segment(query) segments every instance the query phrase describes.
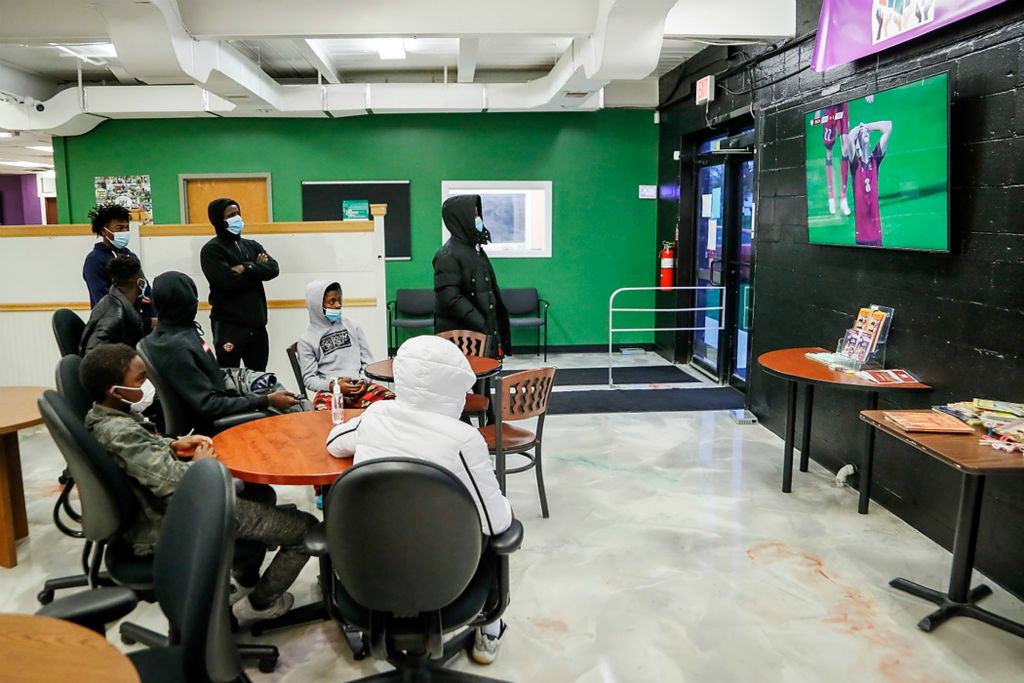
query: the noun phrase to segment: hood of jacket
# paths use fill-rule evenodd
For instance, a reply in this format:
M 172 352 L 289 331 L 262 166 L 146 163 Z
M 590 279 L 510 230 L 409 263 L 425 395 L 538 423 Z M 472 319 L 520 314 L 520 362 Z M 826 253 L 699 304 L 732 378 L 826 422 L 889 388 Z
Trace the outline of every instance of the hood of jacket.
M 315 328 L 325 329 L 333 324 L 325 316 L 323 305 L 323 298 L 327 289 L 333 286 L 339 286 L 338 281 L 322 280 L 316 280 L 311 282 L 307 285 L 305 299 L 309 315 L 310 325 Z
M 458 419 L 464 409 L 466 394 L 476 381 L 476 377 L 461 350 L 452 342 L 436 336 L 422 335 L 408 340 L 399 348 L 393 363 L 397 400 L 400 404 L 421 410 L 441 414 Z
M 445 200 L 442 206 L 442 219 L 453 239 L 470 245 L 485 244 L 490 243 L 490 234 L 486 228 L 481 232 L 475 229 L 475 217 L 477 213 L 482 217 L 482 203 L 479 195 L 456 195 Z
M 180 327 L 184 326 L 193 327 L 198 307 L 198 295 L 197 288 L 193 280 L 186 274 L 175 271 L 168 271 L 156 277 L 152 284 L 154 302 L 160 312 L 160 323 L 158 327 L 171 326 Z
M 226 239 L 237 240 L 240 236 L 232 234 L 227 228 L 227 223 L 223 218 L 226 208 L 232 204 L 239 206 L 235 200 L 228 198 L 219 198 L 210 202 L 208 206 L 208 215 L 210 222 L 215 229 L 217 236 Z

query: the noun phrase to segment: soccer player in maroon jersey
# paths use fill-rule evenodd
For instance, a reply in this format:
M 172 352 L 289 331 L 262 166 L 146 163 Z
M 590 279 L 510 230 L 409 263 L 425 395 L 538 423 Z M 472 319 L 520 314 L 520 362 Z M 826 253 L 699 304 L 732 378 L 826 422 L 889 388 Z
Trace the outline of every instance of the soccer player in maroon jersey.
M 837 136 L 846 135 L 849 131 L 848 108 L 846 102 L 838 105 L 825 108 L 822 113 L 823 131 L 823 142 L 825 149 L 826 178 L 828 191 L 830 213 L 835 214 L 836 210 L 833 167 L 833 149 Z M 841 198 L 840 207 L 844 216 L 849 216 L 851 212 L 847 200 L 847 189 L 849 162 L 844 154 L 841 159 Z
M 883 238 L 878 193 L 879 167 L 885 156 L 892 129 L 892 121 L 878 121 L 869 123 L 862 123 L 857 126 L 847 135 L 841 137 L 843 156 L 849 159 L 853 176 L 855 203 L 855 240 L 857 245 L 882 247 Z M 871 133 L 875 131 L 881 132 L 881 137 L 872 150 L 871 145 Z

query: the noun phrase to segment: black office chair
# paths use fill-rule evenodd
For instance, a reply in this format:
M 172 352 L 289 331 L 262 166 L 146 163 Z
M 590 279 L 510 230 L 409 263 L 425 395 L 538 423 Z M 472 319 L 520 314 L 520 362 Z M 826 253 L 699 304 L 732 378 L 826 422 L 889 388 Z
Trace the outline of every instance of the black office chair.
M 309 398 L 302 374 L 297 353 L 297 342 L 287 347 L 286 351 L 297 385 L 302 396 L 307 399 Z
M 63 395 L 46 390 L 38 403 L 43 420 L 64 458 L 79 490 L 82 512 L 82 528 L 93 548 L 86 572 L 88 584 L 93 590 L 109 581 L 133 592 L 136 598 L 131 607 L 140 599 L 152 602 L 157 598 L 153 592 L 154 577 L 153 557 L 139 557 L 121 536 L 132 524 L 138 512 L 138 505 L 126 475 L 78 419 Z M 81 620 L 69 619 L 102 633 L 105 624 L 127 614 L 132 609 L 122 612 L 125 602 L 117 593 L 103 593 L 116 596 L 109 603 L 104 599 L 87 597 L 93 591 L 85 591 L 50 603 L 39 613 L 64 618 L 69 610 L 77 614 L 82 605 L 96 599 L 103 608 L 96 613 L 87 610 Z M 125 643 L 142 643 L 152 647 L 165 646 L 169 640 L 166 636 L 131 623 L 121 623 L 120 636 Z M 260 670 L 273 671 L 279 655 L 275 647 L 259 645 L 239 645 L 241 655 L 260 659 Z M 240 541 L 234 551 L 236 562 L 247 566 L 261 559 L 266 548 L 256 542 Z M 107 569 L 106 575 L 100 573 L 103 566 Z M 121 613 L 110 619 L 113 612 Z
M 73 310 L 62 308 L 55 311 L 52 317 L 52 328 L 61 356 L 78 353 L 82 336 L 87 324 Z
M 542 327 L 544 332 L 544 361 L 547 362 L 548 338 L 548 327 L 547 322 L 549 302 L 538 297 L 537 288 L 521 288 L 517 289 L 501 289 L 501 296 L 509 315 L 511 328 L 525 328 L 532 327 L 536 328 L 536 339 L 537 355 L 540 355 L 540 336 Z
M 169 435 L 181 436 L 192 431 L 195 427 L 188 408 L 169 382 L 165 380 L 152 361 L 146 340 L 142 339 L 137 346 L 137 351 L 146 366 L 147 376 L 155 387 L 164 418 L 164 432 Z M 212 425 L 213 435 L 231 427 L 268 416 L 269 413 L 258 411 L 249 411 L 213 420 Z
M 495 681 L 442 668 L 445 663 L 472 644 L 475 626 L 498 620 L 509 602 L 508 555 L 521 547 L 523 525 L 515 519 L 508 530 L 488 539 L 483 536 L 475 503 L 469 491 L 452 473 L 432 463 L 406 457 L 370 461 L 348 469 L 332 486 L 325 505 L 325 523 L 314 531 L 307 545 L 314 554 L 328 553 L 333 566 L 335 608 L 342 621 L 362 630 L 375 657 L 388 660 L 397 670 L 359 679 L 363 683 L 382 681 Z M 465 631 L 444 644 L 442 634 L 464 627 Z
M 434 324 L 434 315 L 435 295 L 433 289 L 399 289 L 396 293 L 396 299 L 387 303 L 389 345 L 389 356 L 398 345 L 398 329 L 432 329 Z
M 154 588 L 159 605 L 169 621 L 171 637 L 167 645 L 129 653 L 129 657 L 144 683 L 226 683 L 230 681 L 248 682 L 231 632 L 227 590 L 234 546 L 235 521 L 234 517 L 235 489 L 230 475 L 222 464 L 214 460 L 202 460 L 190 467 L 170 502 L 156 547 L 153 566 Z M 121 587 L 93 591 L 63 600 L 40 612 L 92 627 L 101 619 L 114 620 L 131 611 L 138 599 Z

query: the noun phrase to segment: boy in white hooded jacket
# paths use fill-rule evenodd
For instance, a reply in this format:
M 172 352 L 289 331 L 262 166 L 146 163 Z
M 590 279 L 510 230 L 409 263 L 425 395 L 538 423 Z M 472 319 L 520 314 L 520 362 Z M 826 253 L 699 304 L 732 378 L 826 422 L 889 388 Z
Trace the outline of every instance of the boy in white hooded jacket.
M 456 345 L 446 339 L 424 335 L 407 340 L 399 349 L 393 362 L 397 400 L 374 403 L 360 416 L 335 427 L 328 436 L 327 450 L 335 457 L 354 457 L 354 464 L 390 457 L 412 457 L 422 459 L 447 468 L 464 484 L 476 503 L 483 532 L 490 535 L 500 534 L 512 524 L 512 508 L 500 490 L 485 441 L 476 429 L 460 420 L 467 393 L 477 380 L 468 362 Z M 494 661 L 505 626 L 500 620 L 478 629 L 472 656 L 477 663 L 488 664 Z

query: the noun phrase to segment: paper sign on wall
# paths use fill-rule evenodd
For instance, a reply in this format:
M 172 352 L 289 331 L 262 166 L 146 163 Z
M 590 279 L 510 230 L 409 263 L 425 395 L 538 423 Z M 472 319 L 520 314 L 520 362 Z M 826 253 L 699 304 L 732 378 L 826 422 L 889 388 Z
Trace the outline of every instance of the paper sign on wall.
M 713 200 L 711 194 L 703 194 L 701 200 L 701 218 L 712 218 L 712 210 Z
M 130 222 L 137 225 L 149 225 L 153 223 L 153 211 L 150 178 L 149 174 L 140 176 L 126 176 L 94 177 L 95 202 L 99 204 L 115 203 L 130 211 Z
M 712 189 L 711 195 L 712 197 L 712 208 L 711 210 L 713 218 L 720 219 L 722 215 L 722 188 L 718 187 Z
M 717 242 L 718 222 L 711 218 L 708 222 L 708 227 L 707 250 L 710 251 L 717 251 Z

